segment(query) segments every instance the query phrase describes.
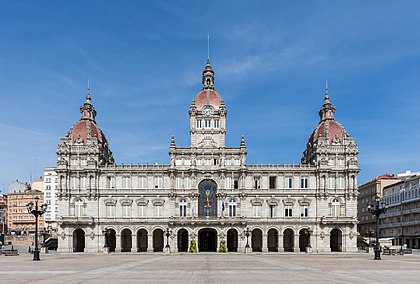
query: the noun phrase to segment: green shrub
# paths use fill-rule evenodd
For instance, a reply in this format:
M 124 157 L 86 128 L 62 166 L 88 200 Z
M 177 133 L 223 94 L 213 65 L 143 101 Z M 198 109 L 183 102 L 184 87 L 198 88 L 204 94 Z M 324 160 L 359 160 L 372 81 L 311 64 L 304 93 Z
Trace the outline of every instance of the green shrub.
M 227 249 L 225 241 L 221 241 L 220 244 L 219 248 L 219 252 L 224 253 L 228 252 L 227 251 Z
M 189 252 L 192 253 L 197 253 L 197 247 L 195 239 L 194 241 L 193 239 L 190 243 Z

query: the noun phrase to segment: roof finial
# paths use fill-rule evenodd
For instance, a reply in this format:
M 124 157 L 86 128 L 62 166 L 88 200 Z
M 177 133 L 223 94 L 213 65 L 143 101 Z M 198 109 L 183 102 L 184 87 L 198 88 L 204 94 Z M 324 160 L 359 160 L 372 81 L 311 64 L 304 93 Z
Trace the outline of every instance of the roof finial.
M 209 56 L 210 52 L 210 35 L 208 35 L 208 62 L 210 59 L 210 54 Z
M 328 100 L 329 99 L 328 90 L 328 80 L 326 80 L 326 84 L 325 95 L 325 99 Z
M 89 102 L 91 98 L 90 95 L 90 81 L 88 78 L 87 87 L 86 98 Z

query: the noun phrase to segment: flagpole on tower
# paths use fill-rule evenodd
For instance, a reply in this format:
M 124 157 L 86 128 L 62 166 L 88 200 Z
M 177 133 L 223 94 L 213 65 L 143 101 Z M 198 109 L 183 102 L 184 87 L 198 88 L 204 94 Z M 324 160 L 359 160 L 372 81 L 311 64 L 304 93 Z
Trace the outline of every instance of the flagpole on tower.
M 210 52 L 210 35 L 208 35 L 208 61 L 210 58 L 210 54 L 209 56 Z

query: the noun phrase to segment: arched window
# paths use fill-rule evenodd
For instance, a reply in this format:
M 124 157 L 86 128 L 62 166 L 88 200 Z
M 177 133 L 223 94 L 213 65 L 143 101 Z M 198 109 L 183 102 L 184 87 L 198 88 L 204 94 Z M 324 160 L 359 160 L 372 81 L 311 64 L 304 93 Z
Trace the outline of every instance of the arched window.
M 230 200 L 228 205 L 229 209 L 229 217 L 236 217 L 236 210 L 237 204 L 235 199 L 233 198 L 231 199 Z
M 188 202 L 184 199 L 182 199 L 179 203 L 180 217 L 186 217 L 187 203 Z
M 336 198 L 334 198 L 331 204 L 332 209 L 332 213 L 333 217 L 339 217 L 341 215 L 340 208 L 340 201 Z

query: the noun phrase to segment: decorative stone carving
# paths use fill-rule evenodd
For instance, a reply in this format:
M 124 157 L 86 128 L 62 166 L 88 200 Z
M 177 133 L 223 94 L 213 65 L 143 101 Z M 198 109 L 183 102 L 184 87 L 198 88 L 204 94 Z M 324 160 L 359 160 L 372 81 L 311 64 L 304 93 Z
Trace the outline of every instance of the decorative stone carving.
M 120 202 L 122 206 L 131 206 L 131 205 L 133 202 L 133 200 L 128 198 L 122 198 L 124 199 L 120 199 Z
M 257 197 L 254 198 L 250 200 L 252 205 L 257 206 L 262 206 L 263 202 L 263 200 Z
M 266 201 L 268 205 L 273 205 L 278 206 L 279 200 L 275 198 L 272 196 L 271 198 Z
M 156 198 L 152 200 L 152 204 L 155 206 L 163 206 L 163 205 L 165 202 L 165 200 L 161 198 Z
M 283 204 L 286 205 L 291 205 L 293 206 L 295 202 L 294 198 L 293 200 L 289 195 L 288 197 L 282 200 Z
M 321 230 L 320 237 L 322 240 L 325 238 L 325 233 L 322 231 Z
M 115 206 L 117 201 L 117 200 L 111 197 L 110 197 L 106 199 L 104 199 L 104 204 L 107 206 Z
M 309 206 L 311 202 L 310 198 L 309 200 L 305 195 L 304 197 L 298 200 L 298 201 L 301 206 L 306 205 L 308 205 Z
M 147 205 L 149 202 L 149 200 L 148 200 L 143 197 L 142 197 L 138 199 L 136 199 L 136 204 L 139 206 L 147 206 Z

